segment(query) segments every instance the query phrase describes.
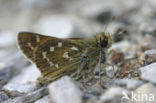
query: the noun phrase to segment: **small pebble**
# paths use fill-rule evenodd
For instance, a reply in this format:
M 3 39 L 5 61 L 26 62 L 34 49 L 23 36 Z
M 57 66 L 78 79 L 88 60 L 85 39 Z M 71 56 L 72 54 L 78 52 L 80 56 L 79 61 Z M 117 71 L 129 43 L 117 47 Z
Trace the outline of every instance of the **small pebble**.
M 17 95 L 21 95 L 21 94 L 30 92 L 32 90 L 37 87 L 37 79 L 40 75 L 40 73 L 38 69 L 36 68 L 34 68 L 36 67 L 32 65 L 24 69 L 23 70 L 20 74 L 11 79 L 8 84 L 6 84 L 3 88 L 3 90 L 7 91 L 11 94 L 10 95 L 14 96 Z
M 129 91 L 125 89 L 118 87 L 114 87 L 110 88 L 105 92 L 101 95 L 99 102 L 100 103 L 107 103 L 105 102 L 109 101 L 109 103 L 120 103 L 122 98 L 124 95 L 123 93 L 129 94 Z
M 153 84 L 149 83 L 145 84 L 144 84 L 136 89 L 133 93 L 132 97 L 133 96 L 132 98 L 131 96 L 131 100 L 135 103 L 155 103 L 156 99 L 156 88 Z
M 51 102 L 49 96 L 44 96 L 44 97 L 34 102 L 37 103 L 54 103 L 52 102 Z
M 0 93 L 0 103 L 3 101 L 9 100 L 8 99 L 9 97 L 5 94 L 7 93 L 1 92 Z
M 81 91 L 70 77 L 66 76 L 64 77 L 63 77 L 58 80 L 53 82 L 49 85 L 49 89 L 50 99 L 55 103 L 82 103 L 82 93 Z
M 115 82 L 120 85 L 123 86 L 125 85 L 126 87 L 127 88 L 131 90 L 134 90 L 135 89 L 142 84 L 143 84 L 143 82 L 139 80 L 135 79 L 117 79 Z
M 156 62 L 156 49 L 152 49 L 150 50 L 146 50 L 145 53 L 145 62 L 148 64 L 152 64 L 150 63 Z
M 146 66 L 142 67 L 139 69 L 141 72 L 141 78 L 144 80 L 149 81 L 156 84 L 156 62 L 151 64 L 150 64 Z

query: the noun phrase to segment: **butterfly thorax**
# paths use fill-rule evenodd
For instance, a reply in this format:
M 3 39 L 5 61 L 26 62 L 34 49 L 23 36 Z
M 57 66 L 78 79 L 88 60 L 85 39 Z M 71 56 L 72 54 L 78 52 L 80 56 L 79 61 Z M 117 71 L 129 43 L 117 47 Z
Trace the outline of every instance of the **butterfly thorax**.
M 83 61 L 87 62 L 89 63 L 85 63 L 88 65 L 88 68 L 94 68 L 99 62 L 101 63 L 105 63 L 106 57 L 106 51 L 112 44 L 112 39 L 109 33 L 104 32 L 100 32 L 102 33 L 99 33 L 93 37 L 90 37 L 92 38 L 82 40 L 83 43 L 84 41 L 85 47 L 85 51 L 84 49 L 81 55 L 83 57 L 81 57 Z

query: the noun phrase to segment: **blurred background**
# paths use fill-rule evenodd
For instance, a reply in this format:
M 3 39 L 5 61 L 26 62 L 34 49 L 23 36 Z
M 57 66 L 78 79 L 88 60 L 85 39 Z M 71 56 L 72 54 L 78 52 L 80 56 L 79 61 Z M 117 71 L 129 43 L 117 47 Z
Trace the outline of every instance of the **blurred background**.
M 155 21 L 156 11 L 156 0 L 148 0 L 148 2 L 145 0 L 132 0 L 128 1 L 122 0 L 78 0 L 34 0 L 0 0 L 0 54 L 0 58 L 3 58 L 5 53 L 2 51 L 5 49 L 10 49 L 6 52 L 10 52 L 14 50 L 16 46 L 16 37 L 17 33 L 23 31 L 27 31 L 34 32 L 46 35 L 50 35 L 63 38 L 64 37 L 85 37 L 89 36 L 94 35 L 98 32 L 104 31 L 104 27 L 108 22 L 113 15 L 116 19 L 107 27 L 107 31 L 113 33 L 117 31 L 122 28 L 128 28 L 128 31 L 131 32 L 137 31 L 138 32 L 151 31 L 156 28 L 150 25 L 156 25 Z
M 28 70 L 36 70 L 35 67 L 31 67 L 28 69 L 26 69 L 28 73 L 26 74 L 25 78 L 20 81 L 23 81 L 19 83 L 21 88 L 20 90 L 16 88 L 12 89 L 13 85 L 17 84 L 18 79 L 11 79 L 18 75 L 23 69 L 31 64 L 26 60 L 22 54 L 17 48 L 17 41 L 16 37 L 19 32 L 26 31 L 63 38 L 70 37 L 89 37 L 94 35 L 99 32 L 107 31 L 110 32 L 115 39 L 114 41 L 115 43 L 123 41 L 122 44 L 113 46 L 112 48 L 118 48 L 122 47 L 124 48 L 128 47 L 130 49 L 124 49 L 122 52 L 126 58 L 132 58 L 135 54 L 138 49 L 143 52 L 149 49 L 156 48 L 155 42 L 156 44 L 156 0 L 0 0 L 0 91 L 5 85 L 5 90 L 10 91 L 11 94 L 14 89 L 19 92 L 10 96 L 13 97 L 18 97 L 21 91 L 26 93 L 30 93 L 29 87 L 21 87 L 31 79 L 34 78 L 31 82 L 36 80 L 39 75 L 39 73 L 32 78 L 33 72 Z M 0 92 L 0 100 L 8 100 L 9 96 L 4 92 Z M 122 59 L 122 53 L 117 59 L 113 59 L 115 63 Z M 108 22 L 113 15 L 115 18 L 112 22 Z M 147 60 L 148 64 L 153 63 L 153 62 Z M 11 86 L 6 86 L 7 83 L 11 83 Z M 123 34 L 120 32 L 124 30 Z M 31 101 L 37 101 L 35 99 Z M 107 27 L 105 26 L 109 23 Z M 131 48 L 132 44 L 134 46 Z M 120 36 L 117 34 L 121 34 Z M 23 89 L 27 88 L 27 90 Z M 41 96 L 37 97 L 40 98 Z M 13 82 L 16 81 L 16 83 Z

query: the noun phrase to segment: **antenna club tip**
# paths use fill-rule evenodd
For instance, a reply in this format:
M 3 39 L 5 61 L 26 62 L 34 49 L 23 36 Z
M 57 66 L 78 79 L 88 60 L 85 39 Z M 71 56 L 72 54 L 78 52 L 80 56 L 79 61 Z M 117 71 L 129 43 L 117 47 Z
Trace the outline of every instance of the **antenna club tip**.
M 115 16 L 112 16 L 110 20 L 111 21 L 113 21 L 115 18 Z

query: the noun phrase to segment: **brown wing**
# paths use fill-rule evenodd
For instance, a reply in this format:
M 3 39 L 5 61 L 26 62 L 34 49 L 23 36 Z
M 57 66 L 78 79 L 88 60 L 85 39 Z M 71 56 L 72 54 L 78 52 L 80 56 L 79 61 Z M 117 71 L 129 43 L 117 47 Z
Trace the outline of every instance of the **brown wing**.
M 50 79 L 50 81 L 56 79 L 65 74 L 67 74 L 74 70 L 78 69 L 78 67 L 82 58 L 81 54 L 83 53 L 86 47 L 84 42 L 79 38 L 73 38 L 61 39 L 53 37 L 45 36 L 39 34 L 27 32 L 22 32 L 18 34 L 18 43 L 20 48 L 26 56 L 29 59 L 34 62 L 42 74 L 41 78 L 39 78 L 39 81 L 42 82 L 47 81 L 46 78 Z
M 35 54 L 35 62 L 37 66 L 40 70 L 43 75 L 46 76 L 49 74 L 54 75 L 58 75 L 62 73 L 60 72 L 67 72 L 64 70 L 70 71 L 70 69 L 74 69 L 76 68 L 72 68 L 79 63 L 81 59 L 81 53 L 82 49 L 84 49 L 82 45 L 83 45 L 82 43 L 74 40 L 65 39 L 53 38 L 47 41 L 43 44 L 39 46 L 36 50 L 34 54 Z
M 19 47 L 23 52 L 26 56 L 27 58 L 34 62 L 34 60 L 33 53 L 36 48 L 43 43 L 48 40 L 54 37 L 40 35 L 40 34 L 28 32 L 21 32 L 19 33 L 17 38 Z

